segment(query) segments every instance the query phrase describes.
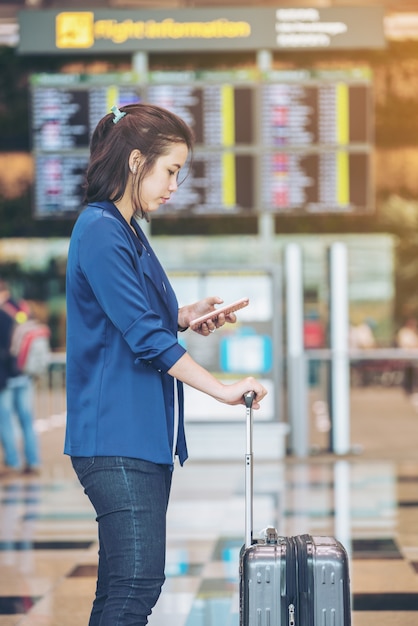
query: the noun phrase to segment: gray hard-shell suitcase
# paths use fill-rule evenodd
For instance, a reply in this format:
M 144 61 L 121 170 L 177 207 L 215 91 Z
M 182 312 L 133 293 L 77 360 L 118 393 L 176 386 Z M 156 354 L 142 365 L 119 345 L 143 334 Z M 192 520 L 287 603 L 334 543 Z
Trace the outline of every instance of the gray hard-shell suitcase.
M 332 537 L 319 537 L 306 534 L 292 537 L 279 536 L 275 528 L 266 529 L 264 539 L 253 540 L 253 472 L 252 449 L 252 403 L 254 394 L 246 394 L 245 399 L 246 407 L 247 437 L 245 461 L 246 472 L 245 489 L 246 512 L 245 529 L 245 542 L 241 550 L 239 571 L 240 617 L 240 626 L 350 626 L 351 620 L 349 570 L 347 553 L 341 543 Z

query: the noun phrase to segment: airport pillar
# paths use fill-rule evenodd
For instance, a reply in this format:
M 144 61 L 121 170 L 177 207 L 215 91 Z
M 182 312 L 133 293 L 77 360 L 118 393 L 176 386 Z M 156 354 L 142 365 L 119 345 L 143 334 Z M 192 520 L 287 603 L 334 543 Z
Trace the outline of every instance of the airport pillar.
M 304 320 L 303 297 L 302 258 L 300 246 L 293 244 L 288 244 L 285 249 L 285 279 L 286 315 L 287 385 L 288 416 L 290 428 L 289 441 L 290 452 L 299 457 L 307 456 L 309 449 L 309 431 L 307 401 L 307 385 L 304 352 L 303 322 Z
M 348 274 L 347 248 L 345 244 L 337 242 L 330 246 L 328 258 L 329 264 L 329 338 L 331 354 L 329 384 L 329 405 L 331 425 L 330 438 L 330 450 L 337 454 L 347 454 L 350 449 L 350 412 L 349 408 L 350 396 L 350 384 L 348 343 L 349 321 Z

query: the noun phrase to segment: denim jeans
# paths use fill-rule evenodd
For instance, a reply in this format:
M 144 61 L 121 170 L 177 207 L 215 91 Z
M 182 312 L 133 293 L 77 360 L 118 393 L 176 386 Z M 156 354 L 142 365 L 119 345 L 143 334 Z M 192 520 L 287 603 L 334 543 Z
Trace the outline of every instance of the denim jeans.
M 99 540 L 99 558 L 96 594 L 88 626 L 146 626 L 148 618 L 159 597 L 165 578 L 166 528 L 166 514 L 172 480 L 172 467 L 126 457 L 72 457 L 72 465 L 82 485 L 96 512 Z
M 4 464 L 10 467 L 19 468 L 21 464 L 19 452 L 18 439 L 14 421 L 14 412 L 16 415 L 22 432 L 24 457 L 28 467 L 37 467 L 39 463 L 39 448 L 37 436 L 35 432 L 33 420 L 33 384 L 30 377 L 22 375 L 9 379 L 7 387 L 0 392 L 0 437 L 4 452 Z

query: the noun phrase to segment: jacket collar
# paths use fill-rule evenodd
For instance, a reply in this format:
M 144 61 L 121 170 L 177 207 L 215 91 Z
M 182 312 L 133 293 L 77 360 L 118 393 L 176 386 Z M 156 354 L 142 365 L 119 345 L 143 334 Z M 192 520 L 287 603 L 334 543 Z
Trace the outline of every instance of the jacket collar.
M 132 217 L 131 224 L 135 230 L 138 236 L 136 236 L 125 219 L 112 201 L 105 200 L 99 202 L 93 203 L 89 206 L 97 206 L 108 211 L 110 213 L 125 227 L 135 246 L 141 256 L 143 252 L 147 247 L 147 241 L 143 232 L 138 223 Z

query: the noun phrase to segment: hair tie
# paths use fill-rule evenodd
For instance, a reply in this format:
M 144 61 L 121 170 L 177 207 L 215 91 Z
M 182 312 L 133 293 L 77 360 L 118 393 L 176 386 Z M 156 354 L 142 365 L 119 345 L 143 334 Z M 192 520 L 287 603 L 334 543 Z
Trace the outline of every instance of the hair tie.
M 126 114 L 126 112 L 124 112 L 120 111 L 118 107 L 115 105 L 111 107 L 111 110 L 114 115 L 113 123 L 115 124 L 119 122 Z

